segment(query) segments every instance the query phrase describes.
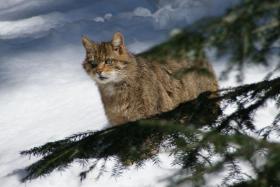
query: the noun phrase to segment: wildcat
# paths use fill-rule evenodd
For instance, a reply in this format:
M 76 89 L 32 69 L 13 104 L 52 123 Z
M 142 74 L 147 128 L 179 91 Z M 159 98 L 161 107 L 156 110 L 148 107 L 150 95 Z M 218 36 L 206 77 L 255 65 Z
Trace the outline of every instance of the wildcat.
M 164 63 L 148 60 L 139 56 L 135 56 L 128 51 L 125 45 L 122 33 L 118 32 L 113 35 L 112 41 L 97 43 L 92 41 L 86 37 L 81 38 L 86 51 L 86 57 L 82 67 L 87 73 L 97 84 L 105 110 L 107 116 L 111 125 L 117 125 L 151 116 L 159 113 L 168 111 L 173 109 L 181 103 L 195 98 L 201 93 L 205 91 L 217 91 L 218 85 L 212 67 L 207 61 L 196 61 L 192 62 L 185 59 L 178 60 L 171 58 L 167 58 Z M 194 69 L 194 67 L 204 68 L 208 70 L 212 76 L 208 76 L 195 71 L 190 71 L 179 77 L 175 77 L 174 74 L 179 71 L 185 69 Z

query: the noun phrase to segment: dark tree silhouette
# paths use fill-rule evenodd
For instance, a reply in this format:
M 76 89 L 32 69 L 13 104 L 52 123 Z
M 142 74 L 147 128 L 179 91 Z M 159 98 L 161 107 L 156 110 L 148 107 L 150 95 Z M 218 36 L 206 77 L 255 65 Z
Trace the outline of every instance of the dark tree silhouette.
M 280 69 L 280 62 L 274 71 L 268 73 L 266 78 L 261 82 L 220 90 L 215 93 L 206 92 L 199 95 L 196 99 L 182 104 L 172 111 L 160 114 L 149 119 L 141 120 L 94 132 L 79 133 L 59 141 L 51 142 L 20 153 L 24 155 L 43 156 L 40 160 L 26 168 L 27 174 L 22 180 L 30 180 L 50 173 L 54 170 L 67 168 L 74 161 L 87 165 L 87 169 L 79 174 L 82 181 L 90 171 L 94 170 L 99 162 L 103 163 L 99 172 L 99 177 L 104 172 L 107 160 L 115 160 L 115 165 L 111 172 L 115 176 L 119 175 L 126 170 L 133 164 L 138 167 L 143 166 L 148 159 L 156 163 L 160 162 L 158 158 L 158 152 L 168 152 L 174 157 L 174 163 L 179 165 L 180 169 L 168 177 L 171 186 L 190 182 L 197 187 L 205 183 L 205 174 L 225 173 L 223 184 L 229 186 L 250 186 L 275 187 L 280 185 L 280 146 L 279 142 L 270 141 L 270 135 L 279 138 L 280 132 L 280 114 L 279 110 L 272 122 L 259 130 L 256 126 L 256 113 L 264 107 L 268 101 L 274 101 L 276 107 L 280 107 L 280 78 L 272 78 L 274 73 Z M 280 52 L 279 48 L 280 24 L 280 2 L 276 0 L 244 0 L 238 6 L 233 8 L 224 16 L 212 19 L 202 20 L 163 43 L 139 55 L 154 59 L 161 63 L 161 59 L 170 56 L 178 58 L 186 58 L 190 60 L 199 60 L 207 58 L 204 52 L 206 48 L 216 48 L 217 56 L 230 55 L 228 65 L 223 77 L 229 72 L 236 68 L 239 72 L 237 80 L 242 81 L 244 77 L 244 65 L 249 63 L 256 64 L 271 65 L 268 59 L 274 55 L 279 59 Z M 244 173 L 240 167 L 240 161 L 246 161 L 255 173 L 254 177 Z M 205 70 L 199 68 L 185 69 L 173 75 L 177 76 L 192 71 L 197 71 L 208 74 Z M 263 157 L 263 162 L 258 161 Z

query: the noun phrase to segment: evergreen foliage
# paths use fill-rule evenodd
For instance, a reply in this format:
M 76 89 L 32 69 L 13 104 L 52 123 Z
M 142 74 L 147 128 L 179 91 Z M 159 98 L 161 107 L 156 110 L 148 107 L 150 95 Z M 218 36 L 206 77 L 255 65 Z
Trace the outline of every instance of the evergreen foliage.
M 27 175 L 21 180 L 25 181 L 49 174 L 54 170 L 67 168 L 73 162 L 80 162 L 87 168 L 79 174 L 82 181 L 87 175 L 101 163 L 98 177 L 106 170 L 106 162 L 113 159 L 115 164 L 112 170 L 112 175 L 117 176 L 134 165 L 141 168 L 147 160 L 151 160 L 155 163 L 160 163 L 158 153 L 167 152 L 174 157 L 174 164 L 179 165 L 180 169 L 168 177 L 171 186 L 190 182 L 195 186 L 201 186 L 206 182 L 205 177 L 219 173 L 225 173 L 223 184 L 227 186 L 250 186 L 275 187 L 280 185 L 280 142 L 269 141 L 271 136 L 279 138 L 280 132 L 280 110 L 276 115 L 273 121 L 262 128 L 256 128 L 256 116 L 268 102 L 273 102 L 279 110 L 280 104 L 280 77 L 271 79 L 274 72 L 280 69 L 279 64 L 274 71 L 269 73 L 265 80 L 257 83 L 219 90 L 215 93 L 204 92 L 194 100 L 182 104 L 172 111 L 160 114 L 149 119 L 141 120 L 94 132 L 79 133 L 65 139 L 52 142 L 20 153 L 24 155 L 42 156 L 40 160 L 26 168 Z M 139 55 L 156 60 L 161 63 L 163 58 L 186 58 L 192 60 L 205 60 L 205 49 L 210 47 L 217 49 L 217 55 L 231 55 L 226 73 L 235 68 L 239 70 L 238 80 L 242 82 L 244 64 L 251 63 L 270 65 L 267 59 L 272 55 L 280 56 L 279 44 L 280 28 L 279 20 L 280 14 L 280 4 L 278 0 L 263 1 L 259 0 L 243 0 L 240 5 L 232 9 L 224 16 L 210 20 L 198 22 L 188 29 L 173 37 L 168 41 Z M 254 172 L 253 177 L 241 172 L 241 163 L 246 163 Z M 203 71 L 200 69 L 193 69 L 190 71 Z

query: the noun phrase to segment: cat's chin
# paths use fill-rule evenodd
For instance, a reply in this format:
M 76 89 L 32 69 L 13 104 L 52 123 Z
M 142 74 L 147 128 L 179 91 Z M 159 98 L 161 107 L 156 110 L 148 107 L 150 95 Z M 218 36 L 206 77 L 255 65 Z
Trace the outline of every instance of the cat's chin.
M 94 81 L 99 85 L 114 84 L 119 82 L 122 80 L 110 77 L 94 77 Z
M 101 85 L 106 84 L 114 82 L 108 78 L 104 78 L 106 77 L 102 78 L 94 78 L 94 79 L 96 83 Z

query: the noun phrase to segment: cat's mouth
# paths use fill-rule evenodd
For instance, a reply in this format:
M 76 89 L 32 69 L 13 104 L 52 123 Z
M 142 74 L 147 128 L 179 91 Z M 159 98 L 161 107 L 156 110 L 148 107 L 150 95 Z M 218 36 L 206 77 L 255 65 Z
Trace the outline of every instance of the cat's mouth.
M 104 76 L 100 75 L 97 77 L 101 80 L 105 80 L 109 78 Z

